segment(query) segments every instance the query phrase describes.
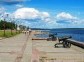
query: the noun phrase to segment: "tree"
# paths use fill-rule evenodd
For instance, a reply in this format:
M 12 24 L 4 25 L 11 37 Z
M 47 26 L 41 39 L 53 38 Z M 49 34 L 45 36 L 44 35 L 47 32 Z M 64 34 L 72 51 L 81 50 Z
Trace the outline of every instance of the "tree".
M 16 29 L 16 25 L 13 23 L 1 20 L 0 23 L 0 30 L 3 30 L 4 28 L 4 23 L 5 25 L 5 29 L 12 29 L 10 28 L 15 29 Z M 12 23 L 12 27 L 11 25 Z

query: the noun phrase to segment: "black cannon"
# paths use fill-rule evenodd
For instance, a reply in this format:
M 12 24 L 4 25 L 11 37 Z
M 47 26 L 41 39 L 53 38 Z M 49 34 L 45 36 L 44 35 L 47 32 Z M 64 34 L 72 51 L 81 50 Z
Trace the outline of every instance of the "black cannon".
M 56 34 L 49 34 L 49 38 L 47 38 L 47 41 L 56 41 L 57 37 L 54 35 L 58 35 Z
M 59 39 L 59 41 L 64 41 L 64 40 L 72 38 L 71 36 L 65 36 L 57 39 Z
M 59 42 L 60 43 L 55 44 L 55 46 L 56 48 L 58 44 L 63 44 L 63 47 L 66 48 L 70 48 L 71 47 L 71 43 L 66 40 L 72 38 L 71 36 L 65 36 L 67 37 L 58 38 Z

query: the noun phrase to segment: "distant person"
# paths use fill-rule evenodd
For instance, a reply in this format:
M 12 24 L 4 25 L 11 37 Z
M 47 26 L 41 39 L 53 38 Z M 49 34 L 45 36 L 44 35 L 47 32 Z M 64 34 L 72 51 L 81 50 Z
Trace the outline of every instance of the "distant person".
M 29 36 L 31 33 L 31 29 L 29 29 Z
M 26 35 L 26 30 L 25 33 Z

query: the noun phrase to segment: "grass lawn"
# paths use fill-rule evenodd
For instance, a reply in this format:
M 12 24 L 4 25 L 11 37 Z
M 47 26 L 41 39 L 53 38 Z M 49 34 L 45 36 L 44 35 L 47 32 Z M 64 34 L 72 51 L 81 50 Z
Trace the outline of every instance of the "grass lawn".
M 19 32 L 18 30 L 16 34 L 16 32 L 14 29 L 12 32 L 12 36 L 11 34 L 11 30 L 6 30 L 5 32 L 5 36 L 4 35 L 4 30 L 0 30 L 0 37 L 5 37 L 7 38 L 10 37 L 14 36 L 20 33 Z

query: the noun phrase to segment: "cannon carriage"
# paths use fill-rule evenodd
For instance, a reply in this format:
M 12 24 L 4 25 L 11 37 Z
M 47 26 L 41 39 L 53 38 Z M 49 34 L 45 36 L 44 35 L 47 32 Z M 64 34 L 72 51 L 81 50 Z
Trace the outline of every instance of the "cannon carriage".
M 56 35 L 57 35 L 57 33 L 55 34 L 49 34 L 49 38 L 47 38 L 47 41 L 56 41 L 57 39 Z
M 62 44 L 64 48 L 70 48 L 71 47 L 71 43 L 66 40 L 72 38 L 71 36 L 67 36 L 59 37 L 55 36 L 57 35 L 57 33 L 55 34 L 49 34 L 49 38 L 47 38 L 47 41 L 56 41 L 58 37 L 58 39 L 59 43 L 57 43 L 54 45 L 56 49 L 56 46 L 57 48 L 59 44 Z
M 58 38 L 59 42 L 60 43 L 56 43 L 54 46 L 56 47 L 54 48 L 58 47 L 59 44 L 63 44 L 63 47 L 66 48 L 70 48 L 71 47 L 71 43 L 66 40 L 72 38 L 71 36 L 65 36 L 61 38 Z

